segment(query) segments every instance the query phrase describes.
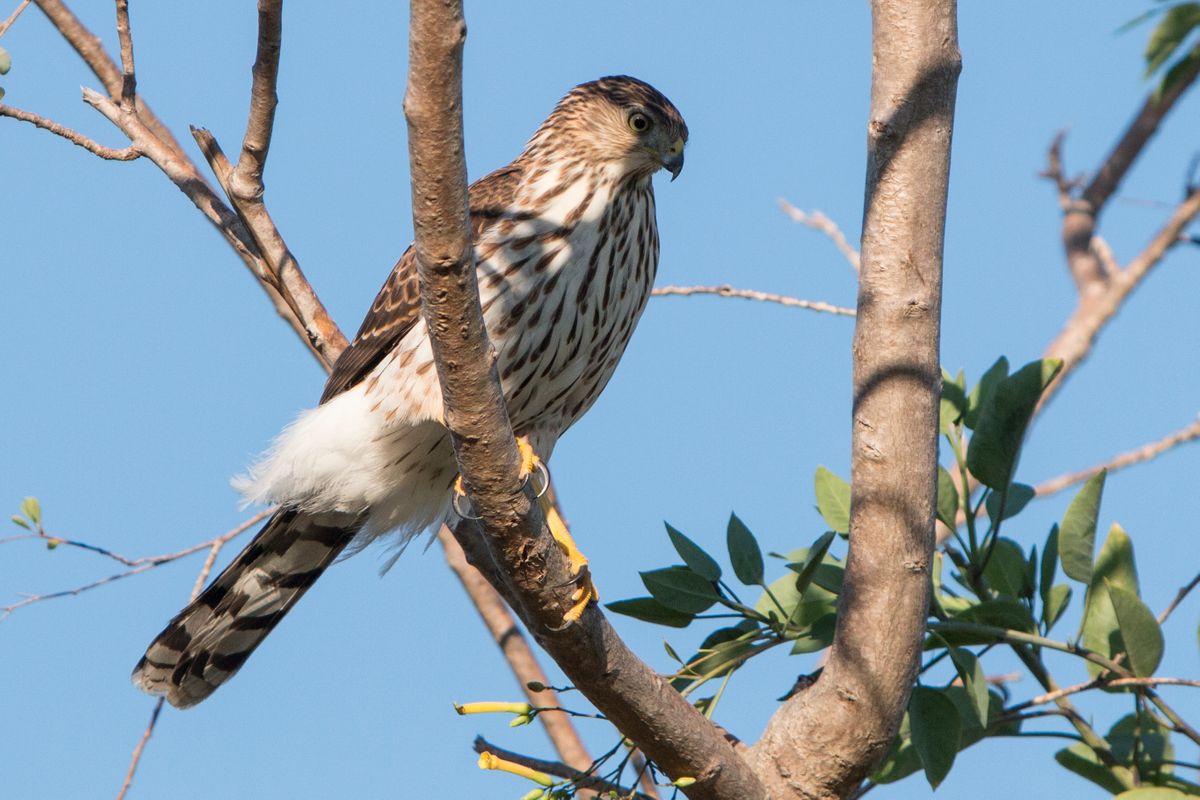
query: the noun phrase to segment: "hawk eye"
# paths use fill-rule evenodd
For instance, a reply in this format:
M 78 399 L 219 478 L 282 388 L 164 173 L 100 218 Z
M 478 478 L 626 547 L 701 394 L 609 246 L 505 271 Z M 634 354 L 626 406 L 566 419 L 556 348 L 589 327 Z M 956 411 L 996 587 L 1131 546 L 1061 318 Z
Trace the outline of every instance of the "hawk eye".
M 651 121 L 646 115 L 640 112 L 633 112 L 628 119 L 628 124 L 631 130 L 639 134 L 648 131 L 651 127 Z

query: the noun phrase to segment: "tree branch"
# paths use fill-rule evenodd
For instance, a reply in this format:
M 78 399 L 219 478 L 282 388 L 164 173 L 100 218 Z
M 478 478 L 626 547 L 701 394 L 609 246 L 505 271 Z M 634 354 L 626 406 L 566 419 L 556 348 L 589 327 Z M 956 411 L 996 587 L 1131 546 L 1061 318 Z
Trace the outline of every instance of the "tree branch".
M 1176 78 L 1168 92 L 1151 94 L 1095 175 L 1078 196 L 1073 193 L 1077 182 L 1065 184 L 1062 179 L 1061 154 L 1062 134 L 1058 134 L 1050 151 L 1050 167 L 1044 174 L 1056 180 L 1064 213 L 1062 237 L 1069 267 L 1081 296 L 1102 289 L 1110 277 L 1091 244 L 1099 216 L 1127 173 L 1167 115 L 1200 75 L 1200 44 L 1190 53 L 1191 66 Z
M 954 0 L 873 0 L 873 74 L 861 271 L 855 336 L 850 545 L 834 640 L 828 662 L 815 684 L 780 707 L 753 751 L 773 797 L 838 798 L 853 790 L 887 751 L 902 718 L 917 669 L 928 606 L 929 572 L 933 549 L 936 484 L 941 266 L 951 139 L 957 79 L 960 68 Z
M 132 111 L 135 107 L 136 89 L 136 82 L 131 33 L 128 8 L 128 0 L 116 0 L 116 13 L 122 71 L 120 102 L 122 108 Z
M 116 149 L 101 145 L 88 137 L 38 114 L 6 105 L 0 104 L 0 116 L 27 122 L 67 140 L 106 160 L 129 161 L 139 158 L 142 154 L 134 147 Z
M 629 652 L 593 604 L 577 623 L 562 626 L 572 586 L 565 558 L 553 540 L 531 491 L 518 478 L 520 461 L 495 370 L 495 357 L 483 325 L 467 223 L 467 201 L 461 118 L 461 59 L 466 30 L 459 1 L 417 0 L 411 4 L 410 73 L 404 107 L 409 130 L 416 257 L 421 285 L 422 311 L 429 333 L 458 464 L 479 521 L 462 521 L 454 531 L 468 558 L 520 614 L 530 631 L 585 696 L 672 778 L 693 777 L 698 782 L 686 790 L 692 798 L 762 798 L 765 794 L 754 775 L 715 728 L 661 678 Z
M 819 210 L 815 210 L 811 213 L 800 210 L 785 199 L 781 198 L 778 202 L 783 211 L 792 219 L 797 222 L 824 234 L 836 247 L 857 274 L 861 268 L 861 260 L 860 253 L 851 246 L 844 234 L 835 222 Z
M 0 38 L 4 35 L 30 4 L 33 0 L 22 0 L 10 15 L 0 25 Z
M 1034 490 L 1038 496 L 1044 496 L 1058 492 L 1089 479 L 1103 470 L 1111 472 L 1151 460 L 1178 446 L 1200 438 L 1200 418 L 1195 422 L 1158 440 L 1118 455 L 1105 463 L 1061 475 L 1037 485 Z
M 669 285 L 655 288 L 650 293 L 654 296 L 674 296 L 713 295 L 780 304 L 785 306 L 801 308 L 838 315 L 855 316 L 855 309 L 840 307 L 821 301 L 811 301 L 788 296 L 744 289 L 738 289 L 728 285 L 712 286 L 691 286 L 685 287 Z

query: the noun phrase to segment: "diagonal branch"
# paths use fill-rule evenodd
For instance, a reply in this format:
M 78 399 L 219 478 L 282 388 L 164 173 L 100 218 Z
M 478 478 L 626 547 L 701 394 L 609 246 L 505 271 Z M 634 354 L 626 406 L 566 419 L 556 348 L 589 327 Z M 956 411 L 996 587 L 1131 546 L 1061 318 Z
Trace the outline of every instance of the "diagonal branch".
M 0 38 L 4 35 L 30 4 L 33 0 L 22 0 L 11 14 L 0 25 Z
M 693 777 L 698 781 L 687 790 L 693 798 L 763 798 L 763 787 L 717 729 L 624 645 L 593 604 L 576 624 L 561 625 L 570 603 L 571 582 L 566 560 L 551 536 L 531 491 L 518 478 L 520 461 L 495 370 L 495 358 L 483 324 L 467 227 L 467 201 L 461 117 L 461 60 L 466 31 L 460 1 L 416 0 L 411 5 L 410 72 L 404 107 L 409 130 L 416 257 L 421 285 L 422 311 L 430 337 L 457 460 L 480 524 L 464 520 L 454 531 L 468 558 L 519 613 L 529 629 L 583 694 L 672 778 Z
M 1119 455 L 1104 463 L 1081 470 L 1061 475 L 1037 485 L 1034 490 L 1039 497 L 1055 493 L 1087 480 L 1104 470 L 1111 472 L 1151 460 L 1178 446 L 1200 438 L 1200 418 L 1191 424 L 1160 439 Z
M 61 124 L 37 114 L 10 106 L 0 104 L 0 115 L 29 123 L 65 139 L 106 160 L 129 161 L 139 158 L 142 154 L 134 147 L 127 147 L 119 149 L 107 147 Z
M 857 274 L 861 268 L 861 259 L 860 254 L 848 241 L 845 235 L 834 221 L 821 211 L 805 212 L 793 205 L 784 198 L 778 201 L 781 208 L 791 219 L 812 229 L 822 233 L 832 242 Z
M 1063 183 L 1061 161 L 1062 134 L 1058 134 L 1050 151 L 1050 165 L 1044 175 L 1056 180 L 1064 213 L 1062 236 L 1069 268 L 1081 296 L 1101 289 L 1110 279 L 1092 245 L 1098 218 L 1133 164 L 1141 154 L 1167 115 L 1200 75 L 1200 45 L 1196 45 L 1189 57 L 1191 65 L 1174 80 L 1168 91 L 1149 95 L 1141 108 L 1092 179 L 1077 196 L 1074 192 L 1076 182 Z

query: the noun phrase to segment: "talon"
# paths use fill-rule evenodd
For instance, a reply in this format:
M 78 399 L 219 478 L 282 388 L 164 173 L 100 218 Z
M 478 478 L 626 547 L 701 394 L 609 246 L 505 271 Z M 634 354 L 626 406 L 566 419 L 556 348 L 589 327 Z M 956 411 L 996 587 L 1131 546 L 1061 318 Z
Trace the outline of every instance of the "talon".
M 567 558 L 573 581 L 578 586 L 571 595 L 572 605 L 564 616 L 564 623 L 568 624 L 578 620 L 591 602 L 599 600 L 599 594 L 591 578 L 588 559 L 579 551 L 556 507 L 550 503 L 548 498 L 540 498 L 539 503 L 542 507 L 548 526 L 557 543 Z

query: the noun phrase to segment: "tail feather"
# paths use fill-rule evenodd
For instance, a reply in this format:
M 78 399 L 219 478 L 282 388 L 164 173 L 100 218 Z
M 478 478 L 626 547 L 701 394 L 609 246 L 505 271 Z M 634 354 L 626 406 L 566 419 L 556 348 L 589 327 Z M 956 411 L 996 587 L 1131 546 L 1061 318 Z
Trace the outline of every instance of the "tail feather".
M 363 524 L 360 518 L 345 514 L 309 514 L 285 508 L 273 515 L 261 531 L 222 573 L 159 634 L 135 668 L 132 677 L 134 684 L 148 693 L 165 696 L 172 705 L 184 709 L 200 702 L 231 677 L 319 576 L 351 542 Z

